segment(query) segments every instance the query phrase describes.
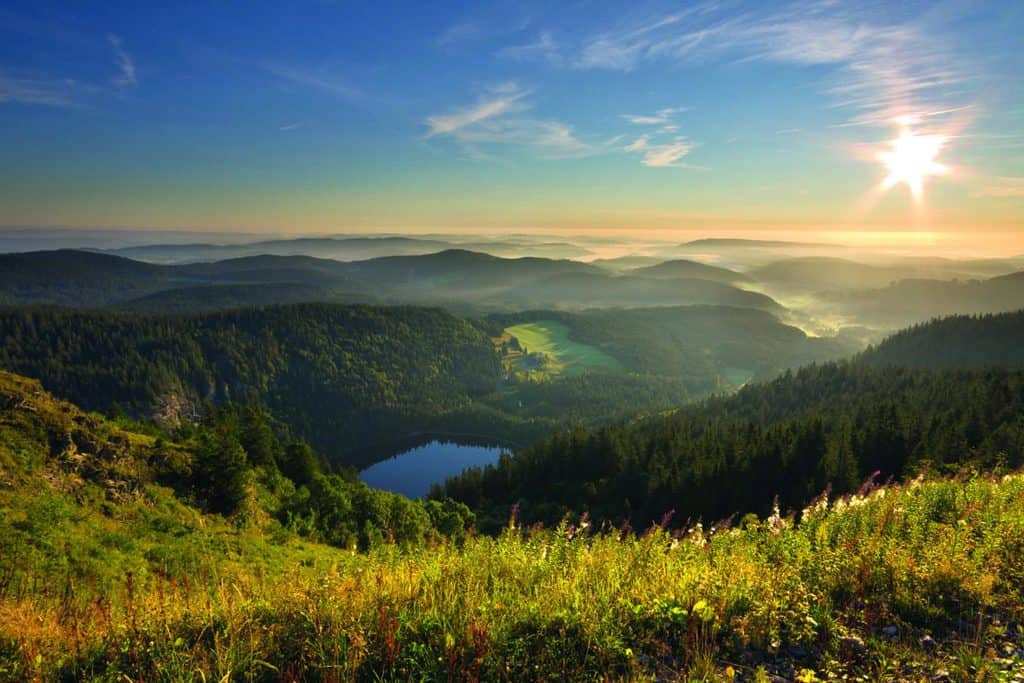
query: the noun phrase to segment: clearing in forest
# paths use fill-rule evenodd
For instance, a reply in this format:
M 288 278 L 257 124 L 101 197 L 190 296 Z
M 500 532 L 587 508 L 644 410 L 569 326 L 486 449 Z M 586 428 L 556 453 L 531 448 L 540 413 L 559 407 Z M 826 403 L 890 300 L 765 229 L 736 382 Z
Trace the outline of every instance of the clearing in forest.
M 574 375 L 589 371 L 623 372 L 626 370 L 618 360 L 597 348 L 571 340 L 568 335 L 569 329 L 563 322 L 541 320 L 509 327 L 504 332 L 517 338 L 523 351 L 529 354 L 542 354 L 547 357 L 542 369 L 547 375 Z M 527 355 L 520 355 L 515 359 L 514 368 L 525 370 L 537 370 Z

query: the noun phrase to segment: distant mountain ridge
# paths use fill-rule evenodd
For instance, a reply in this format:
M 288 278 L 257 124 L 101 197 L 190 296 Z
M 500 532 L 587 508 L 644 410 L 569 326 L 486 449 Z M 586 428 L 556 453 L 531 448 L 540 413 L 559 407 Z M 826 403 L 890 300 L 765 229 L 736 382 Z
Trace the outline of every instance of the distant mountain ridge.
M 151 262 L 168 264 L 206 262 L 257 255 L 306 256 L 347 261 L 355 261 L 387 256 L 422 255 L 450 249 L 468 249 L 508 257 L 528 255 L 562 258 L 587 256 L 591 251 L 571 243 L 534 240 L 456 240 L 431 237 L 395 236 L 334 237 L 302 237 L 227 244 L 200 243 L 143 245 L 103 250 L 103 252 Z
M 748 247 L 769 248 L 802 247 L 836 247 L 837 245 L 828 243 L 775 240 L 767 240 L 732 238 L 703 238 L 681 243 L 679 248 L 728 247 Z
M 718 282 L 731 283 L 750 281 L 750 277 L 742 273 L 726 268 L 686 259 L 674 259 L 654 265 L 632 269 L 628 273 L 635 276 L 644 277 L 667 278 L 695 278 Z
M 463 249 L 448 250 L 413 256 L 390 256 L 350 262 L 299 255 L 255 255 L 215 262 L 180 265 L 156 265 L 96 252 L 68 250 L 0 255 L 0 304 L 52 304 L 92 307 L 120 306 L 165 291 L 212 285 L 303 285 L 346 294 L 353 301 L 484 307 L 492 310 L 546 305 L 572 307 L 700 304 L 749 306 L 769 310 L 782 310 L 778 304 L 763 294 L 745 291 L 725 283 L 692 278 L 669 280 L 614 275 L 599 267 L 573 260 L 535 257 L 505 258 Z M 278 302 L 282 298 L 267 290 L 267 303 Z M 255 305 L 259 298 L 249 291 L 246 299 Z

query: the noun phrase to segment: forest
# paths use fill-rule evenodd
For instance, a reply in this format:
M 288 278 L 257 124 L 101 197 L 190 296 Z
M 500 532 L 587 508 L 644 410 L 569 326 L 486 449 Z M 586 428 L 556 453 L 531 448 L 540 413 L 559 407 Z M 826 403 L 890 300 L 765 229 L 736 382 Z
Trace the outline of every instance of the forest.
M 190 315 L 154 317 L 49 308 L 25 308 L 0 310 L 0 367 L 39 379 L 46 388 L 89 409 L 104 411 L 115 403 L 131 416 L 173 423 L 200 417 L 204 402 L 260 404 L 339 463 L 353 452 L 373 446 L 381 435 L 416 431 L 470 407 L 472 398 L 494 390 L 500 366 L 487 337 L 473 326 L 440 310 L 299 304 L 287 306 Z
M 904 480 L 925 472 L 954 473 L 968 467 L 986 471 L 1011 471 L 1024 463 L 1024 371 L 1001 368 L 941 370 L 875 368 L 853 361 L 806 367 L 765 384 L 747 386 L 734 396 L 710 399 L 667 416 L 650 417 L 619 426 L 564 432 L 495 465 L 450 479 L 433 493 L 461 500 L 478 512 L 481 528 L 493 528 L 505 519 L 514 505 L 524 522 L 556 523 L 566 515 L 587 513 L 596 521 L 645 527 L 669 514 L 679 517 L 675 523 L 710 522 L 748 513 L 767 514 L 775 500 L 783 509 L 801 508 L 826 489 L 842 495 L 856 491 L 865 479 Z

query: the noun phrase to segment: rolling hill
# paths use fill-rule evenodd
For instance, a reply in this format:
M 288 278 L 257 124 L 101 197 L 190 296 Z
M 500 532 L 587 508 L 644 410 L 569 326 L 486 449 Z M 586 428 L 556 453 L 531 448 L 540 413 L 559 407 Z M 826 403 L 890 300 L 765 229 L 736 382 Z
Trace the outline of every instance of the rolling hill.
M 174 270 L 108 255 L 72 250 L 48 251 L 0 255 L 0 304 L 32 304 L 47 303 L 69 305 L 102 306 L 135 298 L 172 286 Z
M 450 244 L 441 240 L 391 236 L 382 237 L 300 238 L 256 241 L 239 244 L 163 244 L 134 246 L 109 250 L 109 253 L 133 259 L 158 263 L 175 264 L 217 261 L 261 255 L 284 256 L 305 256 L 343 260 L 359 260 L 387 255 L 427 254 L 449 248 Z
M 768 312 L 747 308 L 711 306 L 669 307 L 603 310 L 576 312 L 537 310 L 488 317 L 487 322 L 493 337 L 516 325 L 555 320 L 565 326 L 570 341 L 588 346 L 617 360 L 633 373 L 682 379 L 691 395 L 699 397 L 755 379 L 771 378 L 784 369 L 845 356 L 855 351 L 856 347 L 837 339 L 810 338 L 799 329 L 784 324 Z
M 6 618 L 0 621 L 0 674 L 12 680 L 229 679 L 320 679 L 325 671 L 344 672 L 352 680 L 534 680 L 542 670 L 564 681 L 682 679 L 695 672 L 727 680 L 803 679 L 881 680 L 894 668 L 912 680 L 973 680 L 980 666 L 998 680 L 1019 678 L 1024 641 L 1014 629 L 993 628 L 988 622 L 1012 623 L 1019 611 L 1024 479 L 1019 475 L 919 481 L 820 500 L 797 516 L 772 515 L 706 527 L 669 520 L 636 534 L 628 528 L 595 531 L 587 518 L 550 529 L 526 528 L 513 516 L 496 537 L 467 532 L 474 514 L 454 501 L 414 501 L 368 488 L 348 476 L 292 466 L 305 449 L 289 443 L 278 460 L 259 461 L 257 444 L 228 419 L 212 421 L 184 439 L 97 417 L 50 396 L 34 381 L 0 371 L 0 594 Z M 237 510 L 218 514 L 204 505 L 212 474 L 241 483 Z M 964 642 L 990 655 L 964 656 Z M 363 643 L 362 647 L 324 647 L 328 643 Z M 582 476 L 604 463 L 586 462 Z
M 588 262 L 592 265 L 600 267 L 614 273 L 620 273 L 640 268 L 656 265 L 663 262 L 665 260 L 657 256 L 652 256 L 636 254 L 633 254 L 619 257 L 595 259 Z
M 732 238 L 702 238 L 693 240 L 680 244 L 678 248 L 699 250 L 710 248 L 731 248 L 748 249 L 752 248 L 769 249 L 834 247 L 834 244 L 814 242 L 775 240 L 767 240 Z
M 164 290 L 115 305 L 113 309 L 136 313 L 156 314 L 175 313 L 181 314 L 299 303 L 314 303 L 319 302 L 349 304 L 373 302 L 373 296 L 365 293 L 354 294 L 344 290 L 308 284 L 293 284 L 285 282 L 271 284 L 232 284 L 202 285 Z
M 36 377 L 48 389 L 89 409 L 105 411 L 115 402 L 133 414 L 170 424 L 191 422 L 201 415 L 203 401 L 252 403 L 269 409 L 298 435 L 311 441 L 336 461 L 372 460 L 392 456 L 388 451 L 366 451 L 384 436 L 437 428 L 471 408 L 473 398 L 493 391 L 501 369 L 489 338 L 468 323 L 438 309 L 382 308 L 321 304 L 300 304 L 214 313 L 167 316 L 149 316 L 50 309 L 0 309 L 0 368 Z
M 814 292 L 877 287 L 884 287 L 897 280 L 912 276 L 915 271 L 910 267 L 871 265 L 840 258 L 824 257 L 801 257 L 785 259 L 752 269 L 748 274 L 753 279 L 773 287 L 790 291 Z
M 737 283 L 746 282 L 751 279 L 744 274 L 729 269 L 684 259 L 676 259 L 650 266 L 637 268 L 629 271 L 629 274 L 640 277 L 647 277 L 665 279 L 693 278 L 724 283 Z
M 895 262 L 864 263 L 846 259 L 826 257 L 802 257 L 781 260 L 752 269 L 748 274 L 755 280 L 777 289 L 792 292 L 814 293 L 820 296 L 841 297 L 845 294 L 858 295 L 856 290 L 876 290 L 900 286 L 903 280 L 917 280 L 925 282 L 949 282 L 974 278 L 980 273 L 1005 273 L 1013 268 L 1015 262 L 1007 260 L 902 259 Z
M 946 315 L 998 313 L 1017 310 L 1024 306 L 1024 274 L 1014 273 L 985 280 L 948 281 L 928 279 L 904 279 L 883 288 L 825 292 L 819 294 L 820 299 L 833 310 L 862 323 L 887 328 L 898 328 Z
M 767 513 L 766 503 L 751 509 L 752 502 L 776 496 L 783 507 L 801 507 L 829 486 L 836 493 L 851 493 L 868 476 L 907 478 L 927 469 L 954 471 L 964 466 L 1014 469 L 1024 465 L 1024 358 L 1021 347 L 1024 312 L 1004 315 L 948 318 L 905 330 L 851 360 L 806 366 L 763 383 L 749 383 L 734 394 L 713 397 L 671 413 L 601 429 L 558 435 L 484 470 L 450 479 L 443 491 L 483 513 L 483 519 L 501 519 L 517 500 L 524 520 L 554 522 L 569 511 L 590 513 L 595 519 L 615 522 L 625 517 L 635 525 L 646 526 L 670 509 L 707 520 L 748 512 Z M 653 320 L 639 329 L 654 331 Z M 627 319 L 618 321 L 622 329 L 630 327 Z M 580 341 L 594 341 L 581 333 Z
M 744 291 L 725 283 L 692 278 L 668 280 L 612 275 L 600 268 L 576 261 L 529 257 L 508 259 L 465 250 L 448 250 L 426 255 L 385 257 L 349 262 L 295 255 L 290 256 L 258 255 L 213 262 L 170 266 L 155 265 L 100 253 L 66 250 L 0 256 L 0 304 L 54 304 L 91 307 L 116 306 L 161 292 L 210 285 L 298 285 L 345 293 L 348 301 L 479 307 L 504 310 L 542 306 L 577 308 L 583 307 L 706 304 L 745 306 L 780 311 L 778 304 L 765 295 Z M 264 304 L 288 301 L 288 297 L 267 288 Z M 249 290 L 246 305 L 259 304 L 258 290 Z M 178 294 L 176 306 L 181 310 L 187 302 Z M 209 308 L 197 301 L 196 310 Z
M 569 308 L 643 307 L 656 306 L 711 305 L 746 307 L 781 313 L 783 307 L 767 295 L 738 288 L 729 284 L 694 278 L 662 279 L 588 272 L 567 272 L 528 282 L 502 293 L 499 299 L 519 308 L 542 306 Z
M 1024 367 L 1024 309 L 1015 312 L 992 315 L 970 316 L 959 315 L 930 321 L 898 332 L 860 354 L 859 361 L 872 366 L 898 366 L 938 368 L 999 366 L 1004 367 Z
M 473 250 L 506 257 L 531 256 L 557 258 L 575 258 L 589 255 L 589 250 L 574 244 L 533 239 L 470 240 L 452 237 L 364 236 L 313 237 L 252 241 L 243 243 L 221 244 L 200 243 L 139 245 L 107 250 L 111 254 L 153 263 L 180 264 L 215 261 L 261 255 L 290 256 L 306 256 L 344 261 L 355 261 L 388 256 L 424 255 L 451 249 Z

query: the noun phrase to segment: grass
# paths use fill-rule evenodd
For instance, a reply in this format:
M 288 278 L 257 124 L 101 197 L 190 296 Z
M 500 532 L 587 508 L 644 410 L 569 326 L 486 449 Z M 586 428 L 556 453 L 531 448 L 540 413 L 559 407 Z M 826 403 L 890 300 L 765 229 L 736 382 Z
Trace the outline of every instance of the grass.
M 513 326 L 506 329 L 506 333 L 516 337 L 529 353 L 543 353 L 550 359 L 544 369 L 549 375 L 574 375 L 589 371 L 625 372 L 624 368 L 618 360 L 595 347 L 572 341 L 569 337 L 568 327 L 562 322 L 542 320 Z
M 31 545 L 35 556 L 0 554 L 0 674 L 13 680 L 416 680 L 754 680 L 772 669 L 798 679 L 925 680 L 940 667 L 955 680 L 1007 680 L 1015 662 L 1001 662 L 988 649 L 1023 619 L 1021 593 L 1024 588 L 1024 476 L 917 483 L 808 508 L 798 521 L 780 516 L 714 531 L 697 527 L 675 535 L 656 527 L 644 534 L 592 533 L 582 523 L 549 530 L 525 530 L 512 525 L 498 538 L 473 536 L 460 547 L 445 543 L 404 549 L 385 544 L 364 554 L 313 546 L 213 517 L 180 518 L 186 510 L 152 490 L 153 501 L 118 507 L 106 516 L 51 497 L 19 514 L 5 508 L 0 537 Z M 939 643 L 937 652 L 923 651 L 916 642 L 927 630 Z M 862 638 L 864 652 L 853 652 L 842 639 Z M 163 547 L 164 558 L 139 550 Z M 899 636 L 884 635 L 894 625 Z
M 929 680 L 940 670 L 956 681 L 1003 681 L 1024 671 L 1024 475 L 919 481 L 832 501 L 819 501 L 797 515 L 673 531 L 657 526 L 639 534 L 617 529 L 592 530 L 584 518 L 552 529 L 523 529 L 512 520 L 498 537 L 471 535 L 462 543 L 378 544 L 363 553 L 306 542 L 274 521 L 255 490 L 249 505 L 230 518 L 202 513 L 145 474 L 146 467 L 166 466 L 145 437 L 55 400 L 33 382 L 0 373 L 0 680 L 25 681 L 596 681 L 831 680 Z M 64 445 L 68 432 L 100 454 L 84 455 Z

